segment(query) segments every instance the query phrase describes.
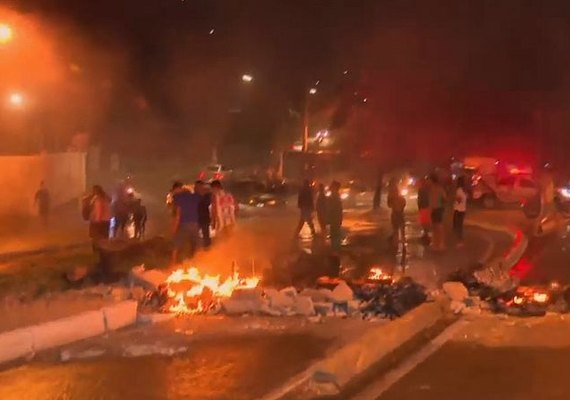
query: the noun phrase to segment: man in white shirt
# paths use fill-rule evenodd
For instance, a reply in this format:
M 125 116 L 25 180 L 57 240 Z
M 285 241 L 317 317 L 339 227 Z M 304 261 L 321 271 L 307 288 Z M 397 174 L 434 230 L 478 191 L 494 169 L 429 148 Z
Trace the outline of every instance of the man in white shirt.
M 453 224 L 453 228 L 458 241 L 457 245 L 460 247 L 464 245 L 463 238 L 463 231 L 464 221 L 467 205 L 467 193 L 465 187 L 465 178 L 461 176 L 457 178 L 457 186 L 455 194 L 454 205 Z

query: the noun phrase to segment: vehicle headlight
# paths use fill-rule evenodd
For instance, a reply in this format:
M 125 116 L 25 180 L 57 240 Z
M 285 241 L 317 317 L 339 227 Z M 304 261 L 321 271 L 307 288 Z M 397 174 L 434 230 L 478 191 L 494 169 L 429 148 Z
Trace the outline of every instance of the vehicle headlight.
M 346 192 L 342 192 L 340 196 L 342 200 L 345 200 L 349 198 L 349 193 Z
M 570 188 L 561 188 L 559 191 L 562 197 L 566 198 L 570 198 Z

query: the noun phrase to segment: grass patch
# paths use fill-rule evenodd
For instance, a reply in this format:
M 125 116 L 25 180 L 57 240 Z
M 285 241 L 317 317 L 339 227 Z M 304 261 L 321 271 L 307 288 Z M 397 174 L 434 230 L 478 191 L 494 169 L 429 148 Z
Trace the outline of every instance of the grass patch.
M 5 263 L 0 266 L 0 296 L 13 295 L 37 297 L 44 293 L 63 290 L 67 288 L 67 283 L 64 277 L 65 273 L 77 266 L 86 266 L 92 269 L 98 259 L 89 247 L 84 249 L 70 250 L 63 252 L 57 252 L 20 258 L 15 261 Z

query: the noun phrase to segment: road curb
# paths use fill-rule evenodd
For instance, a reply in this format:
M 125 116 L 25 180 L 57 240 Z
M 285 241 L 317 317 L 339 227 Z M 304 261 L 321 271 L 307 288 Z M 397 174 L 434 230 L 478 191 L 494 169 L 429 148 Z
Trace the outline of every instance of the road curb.
M 133 300 L 128 300 L 93 311 L 89 311 L 35 325 L 16 329 L 11 331 L 0 333 L 0 364 L 18 360 L 32 355 L 37 352 L 69 344 L 81 340 L 101 335 L 106 332 L 110 332 L 136 323 L 138 303 Z
M 504 255 L 498 257 L 501 265 L 502 269 L 510 270 L 513 266 L 517 264 L 524 254 L 528 246 L 528 237 L 518 228 L 471 220 L 466 222 L 466 225 L 492 231 L 506 234 L 514 241 Z
M 380 360 L 423 332 L 428 330 L 440 321 L 447 315 L 448 305 L 446 301 L 438 301 L 423 304 L 407 313 L 403 317 L 380 326 L 370 328 L 359 338 L 336 350 L 326 357 L 314 363 L 305 370 L 288 381 L 280 387 L 265 395 L 261 400 L 275 400 L 280 399 L 310 381 L 320 382 L 324 379 L 339 389 Z

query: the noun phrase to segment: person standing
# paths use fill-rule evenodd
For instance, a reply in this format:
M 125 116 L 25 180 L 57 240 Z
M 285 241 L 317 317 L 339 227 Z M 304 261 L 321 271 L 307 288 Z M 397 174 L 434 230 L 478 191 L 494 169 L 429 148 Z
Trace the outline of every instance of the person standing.
M 464 220 L 466 212 L 467 204 L 467 194 L 465 186 L 465 178 L 461 176 L 457 178 L 457 187 L 455 193 L 454 209 L 453 218 L 453 226 L 454 232 L 458 241 L 457 244 L 458 247 L 462 247 L 464 245 L 463 236 Z
M 319 224 L 321 235 L 326 238 L 327 234 L 327 209 L 326 211 L 327 198 L 325 189 L 324 184 L 320 183 L 318 189 L 316 204 L 316 209 L 317 219 Z
M 144 239 L 146 227 L 147 218 L 148 218 L 146 206 L 142 205 L 142 199 L 139 198 L 135 200 L 132 211 L 133 217 L 135 239 Z
M 374 192 L 373 199 L 373 210 L 377 210 L 380 208 L 382 191 L 383 181 L 383 173 L 381 172 L 380 171 L 376 187 Z
M 111 198 L 108 196 L 100 185 L 95 185 L 93 188 L 92 195 L 90 200 L 89 231 L 90 237 L 92 240 L 94 249 L 98 248 L 100 242 L 109 238 L 109 234 L 111 215 Z
M 211 198 L 211 194 L 203 181 L 199 180 L 195 182 L 195 191 L 200 197 L 198 208 L 198 218 L 199 228 L 202 235 L 203 243 L 203 248 L 209 248 L 211 244 L 210 231 L 211 219 L 210 212 Z
M 174 220 L 173 225 L 174 241 L 174 247 L 172 253 L 172 264 L 174 265 L 181 261 L 179 257 L 186 246 L 189 246 L 189 259 L 193 256 L 197 248 L 198 238 L 198 208 L 199 198 L 198 194 L 193 193 L 189 190 L 184 188 L 182 182 L 175 182 L 173 188 L 175 193 L 173 196 Z
M 41 181 L 39 188 L 35 195 L 34 201 L 34 205 L 38 208 L 38 214 L 44 225 L 47 225 L 49 221 L 49 217 L 51 205 L 50 193 L 46 187 L 44 181 Z
M 343 207 L 340 195 L 340 183 L 336 181 L 333 181 L 330 186 L 331 193 L 327 205 L 327 222 L 330 227 L 331 247 L 336 252 L 340 251 L 341 245 L 341 231 L 343 219 Z
M 394 247 L 397 247 L 400 240 L 405 241 L 405 217 L 404 212 L 406 204 L 406 201 L 400 192 L 396 179 L 392 178 L 390 182 L 387 203 L 388 206 L 391 210 L 392 240 Z
M 431 209 L 431 218 L 433 234 L 432 246 L 435 251 L 442 251 L 445 249 L 445 245 L 443 221 L 445 208 L 446 194 L 444 189 L 440 183 L 439 179 L 436 173 L 432 173 L 430 176 L 431 185 L 429 202 Z
M 418 196 L 417 200 L 419 221 L 422 228 L 422 243 L 425 245 L 429 245 L 430 239 L 429 234 L 431 223 L 431 213 L 429 201 L 430 195 L 430 184 L 428 179 L 425 176 L 420 183 L 420 186 L 418 190 Z
M 213 226 L 216 231 L 216 235 L 230 234 L 234 229 L 236 222 L 236 215 L 238 208 L 238 206 L 233 196 L 230 192 L 224 190 L 221 181 L 215 179 L 211 184 L 212 191 L 211 204 L 211 209 L 213 222 Z
M 298 198 L 298 207 L 300 211 L 300 216 L 298 224 L 295 233 L 295 237 L 298 237 L 305 223 L 309 226 L 312 235 L 315 236 L 315 230 L 313 222 L 313 213 L 315 209 L 315 205 L 313 197 L 313 190 L 310 181 L 306 179 L 303 184 L 299 191 Z

